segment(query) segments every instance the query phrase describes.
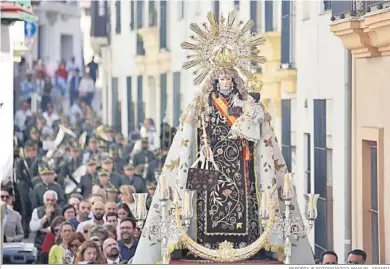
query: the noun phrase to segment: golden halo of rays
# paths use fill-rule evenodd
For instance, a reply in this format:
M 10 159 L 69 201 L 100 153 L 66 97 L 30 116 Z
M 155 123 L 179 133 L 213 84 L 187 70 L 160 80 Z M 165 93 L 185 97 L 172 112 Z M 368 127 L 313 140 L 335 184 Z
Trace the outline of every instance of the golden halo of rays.
M 260 45 L 264 44 L 265 40 L 263 37 L 259 37 L 254 33 L 249 32 L 255 24 L 251 19 L 245 23 L 237 20 L 237 11 L 231 11 L 228 15 L 227 21 L 222 13 L 218 22 L 212 12 L 207 14 L 208 23 L 203 23 L 202 27 L 195 23 L 190 23 L 190 28 L 193 33 L 191 36 L 191 42 L 184 42 L 180 45 L 183 49 L 190 50 L 191 54 L 187 56 L 187 60 L 183 65 L 184 70 L 194 68 L 194 84 L 199 85 L 211 74 L 216 70 L 222 68 L 233 68 L 247 78 L 253 78 L 252 70 L 256 68 L 258 64 L 267 61 L 264 57 L 259 55 L 260 51 L 256 48 Z

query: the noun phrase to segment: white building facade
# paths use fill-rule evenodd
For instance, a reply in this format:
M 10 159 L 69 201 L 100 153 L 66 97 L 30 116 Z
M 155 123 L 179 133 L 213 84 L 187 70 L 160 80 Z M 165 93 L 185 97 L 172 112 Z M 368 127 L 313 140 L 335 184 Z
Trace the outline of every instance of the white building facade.
M 183 70 L 182 65 L 186 60 L 187 52 L 180 47 L 181 43 L 188 40 L 191 34 L 189 27 L 192 22 L 201 24 L 207 20 L 207 13 L 211 11 L 217 14 L 223 13 L 227 15 L 233 9 L 239 10 L 239 16 L 242 20 L 246 20 L 254 16 L 249 1 L 143 1 L 108 1 L 108 8 L 110 28 L 108 35 L 110 40 L 99 49 L 104 63 L 103 102 L 103 116 L 104 122 L 115 127 L 126 135 L 146 118 L 152 118 L 155 122 L 158 132 L 162 121 L 166 118 L 171 125 L 178 126 L 180 113 L 191 100 L 196 90 L 194 85 L 192 72 Z M 258 22 L 256 26 L 258 32 L 264 32 L 264 1 L 257 1 L 258 9 L 256 14 Z M 280 2 L 274 1 L 274 11 L 275 29 L 280 28 Z M 102 6 L 104 1 L 98 1 Z
M 38 17 L 38 27 L 36 43 L 32 52 L 32 59 L 42 59 L 48 66 L 52 65 L 55 66 L 62 60 L 68 61 L 74 56 L 77 64 L 82 68 L 83 64 L 83 38 L 80 21 L 81 19 L 81 10 L 78 1 L 70 1 L 66 2 L 56 1 L 41 1 L 39 5 L 36 6 L 34 11 Z
M 329 32 L 329 24 L 331 16 L 331 6 L 330 1 L 296 1 L 296 49 L 297 79 L 297 91 L 296 98 L 291 100 L 292 111 L 291 116 L 292 144 L 295 144 L 293 162 L 298 196 L 302 197 L 304 193 L 311 192 L 319 193 L 318 208 L 319 215 L 311 238 L 315 246 L 316 255 L 327 250 L 334 250 L 339 256 L 339 261 L 344 262 L 351 244 L 350 232 L 351 228 L 348 218 L 350 219 L 350 191 L 347 184 L 350 179 L 350 150 L 348 146 L 350 125 L 348 114 L 350 107 L 348 103 L 350 90 L 348 86 L 348 52 L 343 47 L 341 41 Z M 304 201 L 301 197 L 300 202 L 302 210 Z

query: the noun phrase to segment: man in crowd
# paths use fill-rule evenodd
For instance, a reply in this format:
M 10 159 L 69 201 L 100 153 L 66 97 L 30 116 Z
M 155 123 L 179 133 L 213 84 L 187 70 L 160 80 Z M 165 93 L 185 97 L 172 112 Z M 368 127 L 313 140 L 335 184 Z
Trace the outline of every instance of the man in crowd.
M 50 225 L 54 218 L 61 215 L 61 209 L 57 206 L 58 197 L 57 193 L 52 190 L 47 190 L 43 195 L 44 204 L 34 209 L 32 215 L 30 223 L 30 228 L 32 232 L 36 232 L 35 240 L 34 241 L 34 245 L 40 253 L 42 246 L 43 242 L 45 238 L 46 234 L 50 232 Z M 42 255 L 39 255 L 39 260 L 42 264 Z
M 85 221 L 80 223 L 77 229 L 78 232 L 83 232 L 84 228 L 84 226 L 89 224 L 96 225 L 104 225 L 104 220 L 103 218 L 105 214 L 104 203 L 101 201 L 96 201 L 92 206 L 92 210 L 93 218 L 90 220 Z
M 120 249 L 118 243 L 114 239 L 110 238 L 109 238 L 105 240 L 103 244 L 103 252 L 107 262 L 107 264 L 119 264 L 122 262 L 124 262 L 120 254 Z
M 124 166 L 124 175 L 122 176 L 121 185 L 132 185 L 135 189 L 137 194 L 138 193 L 142 193 L 146 192 L 146 184 L 145 180 L 142 177 L 135 174 L 135 169 L 133 165 L 129 163 Z
M 106 215 L 106 223 L 115 227 L 117 227 L 118 223 L 118 216 L 116 212 L 108 212 Z
M 121 183 L 121 179 L 120 175 L 113 171 L 113 162 L 111 158 L 109 157 L 105 157 L 102 162 L 101 165 L 102 169 L 108 172 L 109 174 L 110 184 L 111 182 L 113 186 L 118 189 L 119 188 Z
M 347 260 L 347 264 L 364 264 L 366 263 L 367 255 L 363 250 L 359 249 L 354 249 L 348 253 Z
M 33 176 L 33 171 L 37 164 L 36 155 L 37 157 L 37 148 L 35 144 L 31 141 L 26 141 L 24 148 L 24 156 L 16 161 L 16 177 L 18 181 L 17 186 L 19 196 L 15 198 L 18 200 L 20 207 L 20 212 L 22 217 L 22 221 L 24 232 L 25 237 L 29 237 L 29 224 L 31 216 L 32 209 L 29 196 L 30 192 L 33 187 L 33 182 L 32 184 Z
M 95 85 L 98 75 L 98 65 L 94 60 L 94 56 L 92 56 L 92 58 L 91 62 L 88 63 L 87 66 L 89 70 L 89 73 Z
M 43 195 L 47 190 L 51 190 L 56 192 L 58 199 L 55 199 L 61 207 L 65 205 L 65 197 L 63 189 L 58 183 L 54 182 L 55 174 L 53 170 L 46 164 L 41 164 L 39 168 L 39 172 L 41 183 L 38 183 L 32 190 L 30 199 L 32 208 L 36 208 L 44 205 Z
M 32 116 L 32 113 L 30 109 L 30 103 L 27 101 L 23 101 L 21 105 L 21 109 L 17 110 L 17 111 L 14 118 L 15 125 L 17 125 L 18 126 L 20 131 L 22 132 L 25 130 L 26 126 L 26 122 L 27 118 Z
M 120 256 L 125 260 L 130 260 L 134 255 L 138 245 L 138 241 L 134 239 L 134 231 L 136 227 L 136 222 L 134 219 L 128 218 L 124 218 L 126 219 L 121 220 L 120 227 L 120 232 L 121 240 L 117 241 L 120 249 Z
M 2 225 L 4 226 L 4 238 L 0 240 L 5 240 L 3 241 L 7 243 L 16 242 L 21 242 L 24 237 L 23 227 L 22 226 L 22 222 L 20 214 L 12 209 L 10 205 L 12 205 L 12 190 L 8 188 L 1 189 L 0 197 L 2 202 L 6 203 L 3 221 Z
M 79 207 L 79 211 L 76 218 L 79 223 L 89 220 L 89 216 L 91 212 L 91 203 L 87 200 L 81 200 L 80 203 Z
M 69 85 L 69 98 L 70 106 L 72 106 L 74 102 L 78 97 L 79 99 L 79 87 L 81 80 L 80 74 L 80 70 L 77 68 L 73 73 L 73 75 L 70 80 Z
M 338 264 L 338 258 L 337 254 L 333 251 L 326 251 L 322 253 L 320 259 L 321 264 Z
M 89 159 L 86 164 L 87 169 L 87 173 L 83 176 L 81 177 L 79 186 L 81 190 L 81 195 L 85 198 L 83 199 L 87 199 L 92 192 L 93 181 L 95 176 L 96 170 L 96 163 L 94 159 Z
M 149 150 L 149 142 L 147 138 L 143 138 L 141 141 L 141 151 L 140 151 L 133 156 L 133 165 L 136 166 L 140 165 L 141 164 L 147 164 L 153 160 L 155 160 L 155 156 L 152 151 Z

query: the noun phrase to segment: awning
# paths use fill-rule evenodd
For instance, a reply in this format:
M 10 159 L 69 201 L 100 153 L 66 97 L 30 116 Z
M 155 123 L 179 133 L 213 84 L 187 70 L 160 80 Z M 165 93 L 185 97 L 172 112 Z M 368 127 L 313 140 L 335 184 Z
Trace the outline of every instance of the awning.
M 36 22 L 37 18 L 34 14 L 32 9 L 31 2 L 30 0 L 17 0 L 9 1 L 11 0 L 3 1 L 3 0 L 0 2 L 1 12 L 1 22 L 8 22 L 10 23 L 16 21 Z

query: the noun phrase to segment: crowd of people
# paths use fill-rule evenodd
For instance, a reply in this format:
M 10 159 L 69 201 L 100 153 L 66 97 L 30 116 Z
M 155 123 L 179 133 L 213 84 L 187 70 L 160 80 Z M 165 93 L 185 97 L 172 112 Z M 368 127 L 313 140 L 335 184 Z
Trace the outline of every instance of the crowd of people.
M 32 111 L 32 92 L 47 88 L 51 80 L 45 78 L 44 72 L 37 72 L 33 81 L 30 74 L 23 83 L 20 108 L 15 112 L 14 161 L 14 178 L 1 184 L 1 202 L 6 205 L 3 221 L 4 225 L 4 243 L 23 242 L 33 238 L 35 247 L 38 251 L 36 264 L 82 264 L 86 263 L 107 264 L 127 263 L 134 256 L 141 233 L 134 216 L 135 212 L 134 193 L 148 193 L 147 204 L 148 210 L 156 188 L 156 175 L 163 164 L 166 153 L 159 144 L 169 148 L 164 135 L 158 136 L 152 119 L 145 119 L 141 127 L 131 132 L 129 139 L 109 126 L 102 125 L 99 115 L 91 106 L 92 90 L 96 77 L 85 75 L 86 80 L 78 78 L 79 70 L 75 68 L 71 70 L 62 63 L 57 69 L 54 91 L 63 90 L 60 96 L 61 106 L 57 106 L 54 97 L 43 94 L 38 111 Z M 70 110 L 63 110 L 65 102 L 70 103 Z M 88 65 L 90 71 L 94 69 L 93 64 Z M 4 255 L 3 262 L 10 263 Z M 43 66 L 38 64 L 37 71 Z M 67 77 L 72 73 L 72 78 Z M 174 136 L 170 134 L 169 139 Z
M 17 72 L 20 83 L 20 89 L 18 92 L 18 100 L 31 102 L 35 113 L 39 109 L 42 113 L 48 110 L 48 104 L 54 104 L 59 110 L 67 114 L 75 102 L 79 98 L 87 104 L 91 106 L 95 93 L 95 85 L 98 74 L 98 66 L 93 57 L 91 61 L 82 69 L 78 64 L 73 56 L 67 63 L 64 59 L 57 65 L 48 64 L 47 67 L 43 60 L 38 60 L 33 62 L 32 67 L 28 66 L 24 58 L 18 66 Z

